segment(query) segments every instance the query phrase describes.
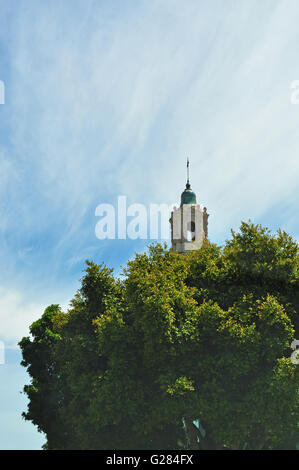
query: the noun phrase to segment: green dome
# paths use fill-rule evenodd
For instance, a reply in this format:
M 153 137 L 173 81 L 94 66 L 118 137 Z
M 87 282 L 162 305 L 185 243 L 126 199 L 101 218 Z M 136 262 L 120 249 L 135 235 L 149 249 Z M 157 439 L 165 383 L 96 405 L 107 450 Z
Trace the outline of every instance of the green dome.
M 196 195 L 191 189 L 189 182 L 186 184 L 186 188 L 181 195 L 181 207 L 183 204 L 187 204 L 196 205 Z

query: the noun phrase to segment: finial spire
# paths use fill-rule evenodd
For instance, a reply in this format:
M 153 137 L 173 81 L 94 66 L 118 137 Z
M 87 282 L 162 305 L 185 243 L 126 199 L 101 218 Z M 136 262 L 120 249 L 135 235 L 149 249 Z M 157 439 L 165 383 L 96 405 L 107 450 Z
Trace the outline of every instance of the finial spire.
M 189 176 L 189 159 L 187 156 L 187 182 L 186 186 L 187 188 L 190 187 Z

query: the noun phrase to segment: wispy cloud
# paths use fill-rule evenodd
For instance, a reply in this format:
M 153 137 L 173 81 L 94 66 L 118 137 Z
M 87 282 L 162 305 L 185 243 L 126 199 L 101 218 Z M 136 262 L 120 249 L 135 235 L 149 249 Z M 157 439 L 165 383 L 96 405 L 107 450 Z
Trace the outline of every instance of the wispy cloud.
M 188 154 L 191 161 L 191 182 L 200 202 L 207 206 L 210 216 L 210 239 L 220 242 L 228 237 L 230 228 L 238 226 L 242 218 L 263 222 L 263 216 L 272 228 L 284 227 L 297 234 L 298 176 L 297 139 L 299 124 L 299 107 L 290 104 L 290 82 L 299 77 L 297 57 L 299 7 L 296 1 L 240 1 L 182 2 L 177 0 L 96 2 L 40 2 L 22 1 L 10 22 L 15 35 L 9 46 L 11 74 L 9 86 L 10 136 L 3 154 L 3 185 L 15 178 L 5 191 L 11 201 L 1 222 L 5 251 L 3 255 L 9 264 L 12 278 L 15 272 L 27 279 L 40 285 L 42 291 L 50 284 L 55 290 L 55 283 L 72 285 L 80 275 L 85 255 L 117 264 L 132 253 L 132 244 L 103 244 L 95 238 L 95 206 L 102 202 L 115 202 L 119 194 L 128 195 L 128 202 L 172 202 L 179 197 L 185 181 L 185 159 Z M 276 208 L 286 201 L 288 215 Z

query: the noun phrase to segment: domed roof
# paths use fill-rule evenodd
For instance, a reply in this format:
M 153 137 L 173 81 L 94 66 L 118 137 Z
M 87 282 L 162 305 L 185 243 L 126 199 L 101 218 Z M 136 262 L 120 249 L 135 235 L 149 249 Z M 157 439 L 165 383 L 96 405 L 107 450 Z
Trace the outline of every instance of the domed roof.
M 185 204 L 197 205 L 196 204 L 196 195 L 192 190 L 188 180 L 185 189 L 181 195 L 181 206 Z

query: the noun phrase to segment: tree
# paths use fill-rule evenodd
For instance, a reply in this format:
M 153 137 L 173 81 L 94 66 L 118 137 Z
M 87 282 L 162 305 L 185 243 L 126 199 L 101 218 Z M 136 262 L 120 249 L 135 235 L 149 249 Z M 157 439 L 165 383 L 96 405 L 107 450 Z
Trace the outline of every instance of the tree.
M 127 265 L 121 279 L 116 279 L 107 267 L 88 262 L 81 289 L 75 296 L 68 313 L 62 313 L 57 305 L 49 307 L 41 318 L 31 326 L 31 336 L 20 341 L 24 362 L 32 379 L 31 385 L 24 387 L 30 401 L 25 418 L 32 421 L 47 437 L 46 447 L 50 449 L 274 449 L 294 448 L 297 442 L 298 404 L 298 366 L 290 361 L 291 343 L 298 333 L 299 282 L 298 271 L 298 244 L 281 230 L 274 236 L 265 228 L 248 223 L 242 223 L 239 233 L 232 232 L 232 237 L 223 248 L 207 242 L 201 249 L 184 256 L 170 251 L 158 244 L 149 246 L 148 253 L 138 254 Z

